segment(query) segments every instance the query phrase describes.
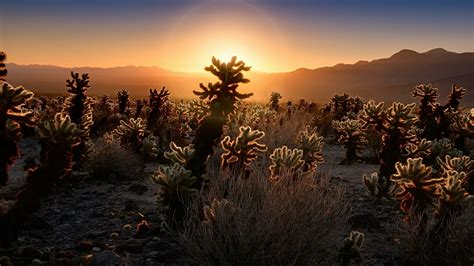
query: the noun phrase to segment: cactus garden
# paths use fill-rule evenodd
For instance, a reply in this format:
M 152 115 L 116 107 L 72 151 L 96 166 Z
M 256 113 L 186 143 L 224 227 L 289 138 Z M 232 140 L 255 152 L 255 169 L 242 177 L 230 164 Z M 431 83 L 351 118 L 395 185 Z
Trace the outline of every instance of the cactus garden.
M 19 0 L 0 3 L 0 266 L 72 265 L 93 266 L 132 265 L 364 265 L 391 266 L 410 265 L 474 266 L 474 101 L 473 0 L 445 1 L 361 1 L 176 0 L 96 1 Z

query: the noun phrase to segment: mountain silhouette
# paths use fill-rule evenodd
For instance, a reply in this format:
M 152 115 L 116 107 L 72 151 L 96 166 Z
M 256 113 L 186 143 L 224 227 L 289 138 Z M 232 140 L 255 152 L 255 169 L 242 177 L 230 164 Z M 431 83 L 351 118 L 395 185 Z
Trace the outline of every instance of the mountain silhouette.
M 344 92 L 370 99 L 389 101 L 412 101 L 411 92 L 415 85 L 422 83 L 430 83 L 439 88 L 441 97 L 445 97 L 449 93 L 452 84 L 465 87 L 468 91 L 463 103 L 470 106 L 474 106 L 474 96 L 471 91 L 474 86 L 474 52 L 459 53 L 451 52 L 441 48 L 436 48 L 423 53 L 404 49 L 387 58 L 368 61 L 361 60 L 354 64 L 338 64 L 334 66 L 313 69 L 301 68 L 291 72 L 275 73 L 267 73 L 251 71 L 247 74 L 251 82 L 243 87 L 243 91 L 256 93 L 252 100 L 266 101 L 272 91 L 278 91 L 287 99 L 310 99 L 320 102 L 326 102 L 333 94 Z M 100 95 L 104 94 L 115 95 L 117 90 L 127 88 L 134 97 L 146 97 L 149 88 L 160 88 L 164 86 L 170 89 L 173 96 L 179 98 L 188 98 L 193 97 L 192 90 L 197 88 L 200 82 L 205 83 L 214 81 L 214 77 L 207 73 L 190 73 L 176 72 L 157 67 L 146 67 L 130 66 L 107 68 L 88 67 L 68 68 L 40 65 L 19 65 L 7 62 L 9 74 L 8 81 L 15 85 L 22 85 L 40 94 L 65 94 L 65 80 L 69 78 L 70 70 L 90 73 L 92 87 L 90 94 Z

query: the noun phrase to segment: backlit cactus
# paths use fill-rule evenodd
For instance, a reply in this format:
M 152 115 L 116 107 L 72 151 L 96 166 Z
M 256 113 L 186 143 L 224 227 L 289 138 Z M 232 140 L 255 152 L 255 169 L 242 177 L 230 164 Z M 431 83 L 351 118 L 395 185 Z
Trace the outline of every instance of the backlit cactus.
M 363 149 L 367 142 L 362 126 L 363 126 L 363 122 L 357 119 L 347 119 L 339 121 L 333 121 L 332 124 L 333 129 L 340 134 L 338 141 L 339 143 L 343 144 L 346 149 L 346 155 L 345 159 L 342 163 L 350 164 L 357 160 L 358 158 L 357 152 Z
M 395 173 L 395 164 L 403 159 L 402 148 L 408 144 L 415 141 L 416 137 L 411 130 L 415 125 L 418 120 L 416 115 L 414 114 L 415 104 L 410 104 L 394 103 L 386 110 L 383 109 L 383 103 L 376 104 L 370 100 L 364 107 L 361 118 L 364 123 L 364 127 L 372 126 L 376 130 L 382 133 L 382 148 L 380 152 L 380 163 L 379 176 L 384 177 L 389 181 L 381 192 L 381 194 L 388 194 L 391 183 L 389 177 Z
M 405 164 L 398 162 L 396 164 L 396 173 L 391 176 L 391 180 L 395 183 L 397 190 L 393 196 L 400 202 L 402 210 L 407 213 L 412 209 L 417 213 L 421 213 L 429 207 L 435 206 L 437 199 L 441 196 L 439 186 L 444 183 L 444 178 L 436 178 L 432 176 L 432 168 L 427 166 L 422 163 L 422 158 L 409 158 Z
M 7 71 L 8 73 L 6 66 L 4 62 L 6 58 L 6 54 L 5 53 L 0 51 L 0 82 L 2 82 L 6 81 Z
M 150 134 L 151 135 L 145 136 L 141 142 L 140 154 L 147 160 L 152 161 L 158 158 L 159 154 L 158 141 L 157 137 L 154 136 Z
M 121 120 L 119 125 L 114 131 L 113 129 L 113 134 L 119 139 L 122 145 L 129 145 L 138 152 L 140 150 L 142 141 L 144 137 L 145 128 L 145 124 L 141 118 L 131 118 L 127 121 Z
M 265 152 L 267 149 L 265 144 L 258 143 L 265 135 L 264 131 L 254 130 L 247 126 L 248 127 L 240 127 L 239 129 L 240 133 L 235 140 L 231 140 L 229 136 L 224 137 L 221 143 L 224 152 L 221 156 L 221 167 L 228 167 L 232 165 L 235 165 L 237 169 L 243 169 L 248 167 L 257 157 L 257 153 L 261 152 Z
M 87 92 L 91 86 L 89 84 L 90 81 L 87 73 L 79 76 L 79 73 L 71 72 L 71 79 L 66 80 L 69 94 L 64 103 L 62 112 L 68 114 L 72 122 L 76 124 L 81 131 L 81 143 L 74 148 L 74 160 L 76 163 L 75 167 L 80 168 L 85 159 L 92 151 L 91 146 L 90 129 L 93 124 L 93 109 L 92 107 L 93 101 L 91 97 L 87 96 Z
M 29 111 L 21 111 L 24 104 L 33 97 L 33 93 L 20 86 L 16 88 L 5 82 L 0 83 L 1 88 L 0 93 L 0 146 L 2 147 L 0 150 L 0 186 L 5 186 L 8 181 L 8 169 L 13 163 L 15 159 L 19 154 L 17 143 L 20 141 L 21 135 L 21 125 L 33 126 L 34 124 L 33 113 Z
M 279 110 L 279 102 L 282 97 L 280 93 L 276 92 L 271 92 L 271 93 L 268 105 L 272 110 L 277 111 Z
M 418 112 L 419 118 L 418 127 L 424 131 L 422 137 L 432 140 L 440 137 L 439 132 L 438 124 L 436 119 L 435 112 L 439 107 L 439 104 L 437 103 L 438 93 L 438 88 L 433 88 L 431 84 L 421 84 L 415 87 L 412 96 L 420 98 L 420 107 Z
M 387 178 L 383 177 L 384 176 L 380 177 L 376 171 L 369 176 L 365 174 L 363 176 L 363 181 L 370 194 L 371 195 L 377 198 L 381 198 L 385 196 L 386 190 L 386 189 L 388 182 Z
M 286 145 L 280 148 L 276 148 L 270 156 L 271 161 L 272 163 L 269 167 L 271 179 L 278 179 L 287 175 L 294 176 L 303 173 L 303 166 L 305 162 L 303 159 L 303 150 L 297 149 L 289 149 Z
M 356 231 L 351 231 L 350 235 L 344 239 L 344 243 L 343 247 L 339 250 L 339 259 L 341 264 L 339 265 L 350 265 L 350 261 L 353 259 L 360 260 L 361 256 L 360 252 L 365 239 L 365 235 L 363 233 Z
M 440 169 L 440 173 L 443 177 L 447 178 L 449 173 L 453 171 L 461 173 L 462 171 L 467 175 L 463 178 L 462 183 L 463 187 L 471 194 L 474 194 L 474 163 L 469 156 L 452 157 L 447 154 L 443 159 L 439 157 L 437 159 L 437 163 Z
M 41 153 L 44 154 L 41 164 L 28 170 L 27 184 L 24 188 L 18 195 L 13 207 L 3 216 L 0 216 L 0 246 L 7 244 L 16 238 L 17 230 L 33 212 L 39 208 L 41 199 L 50 194 L 53 187 L 59 180 L 71 174 L 72 166 L 73 148 L 80 143 L 81 130 L 73 123 L 67 114 L 57 113 L 52 121 L 47 121 L 38 125 L 38 135 L 43 144 Z
M 324 159 L 322 155 L 322 152 L 324 144 L 324 138 L 317 133 L 315 129 L 311 130 L 306 129 L 299 132 L 297 138 L 296 142 L 298 146 L 303 152 L 303 158 L 304 162 L 303 171 L 308 171 L 317 172 L 317 165 L 324 162 Z
M 163 205 L 168 207 L 168 215 L 169 223 L 172 224 L 183 220 L 185 213 L 185 207 L 189 198 L 199 192 L 199 190 L 192 187 L 198 178 L 194 177 L 191 171 L 186 169 L 178 163 L 176 163 L 172 166 L 166 166 L 160 165 L 158 170 L 152 177 L 153 181 L 160 185 L 159 197 L 158 199 Z
M 466 172 L 459 172 L 452 170 L 447 172 L 446 171 L 446 176 L 445 183 L 442 187 L 441 191 L 440 204 L 443 208 L 455 207 L 461 204 L 467 200 L 472 199 L 473 196 L 469 195 L 469 194 L 463 186 L 464 183 L 467 178 Z
M 147 130 L 151 131 L 154 135 L 162 137 L 160 135 L 160 131 L 162 127 L 160 125 L 162 121 L 166 120 L 169 115 L 171 111 L 170 101 L 169 97 L 170 93 L 164 86 L 159 92 L 155 89 L 150 89 L 149 94 L 149 109 L 147 115 L 146 123 Z
M 170 160 L 174 163 L 177 163 L 183 166 L 185 166 L 190 159 L 194 154 L 195 150 L 193 147 L 193 145 L 189 145 L 185 147 L 181 147 L 177 146 L 174 142 L 171 142 L 170 145 L 171 152 L 166 152 L 164 153 L 164 157 Z
M 206 85 L 200 84 L 201 91 L 193 91 L 200 99 L 208 101 L 209 109 L 210 113 L 201 119 L 200 124 L 196 132 L 195 138 L 193 142 L 196 151 L 185 167 L 192 171 L 193 175 L 197 177 L 196 188 L 200 188 L 203 183 L 203 175 L 205 172 L 207 158 L 213 153 L 213 148 L 216 143 L 222 136 L 224 126 L 228 120 L 228 116 L 233 112 L 237 101 L 251 97 L 252 93 L 246 94 L 239 93 L 237 90 L 240 84 L 250 82 L 244 76 L 243 72 L 251 70 L 243 61 L 237 61 L 237 57 L 233 57 L 230 62 L 225 63 L 213 57 L 211 66 L 205 68 L 206 71 L 210 72 L 220 80 Z
M 118 103 L 118 110 L 119 114 L 126 115 L 128 114 L 128 108 L 130 100 L 129 99 L 129 95 L 128 91 L 124 89 L 125 90 L 122 90 L 118 91 L 117 95 Z

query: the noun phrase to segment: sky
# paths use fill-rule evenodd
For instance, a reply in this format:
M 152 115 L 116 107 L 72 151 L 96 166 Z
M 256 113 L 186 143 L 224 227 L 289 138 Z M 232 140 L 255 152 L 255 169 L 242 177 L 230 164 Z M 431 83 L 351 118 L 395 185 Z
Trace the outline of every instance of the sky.
M 0 4 L 0 49 L 7 53 L 9 62 L 24 64 L 58 65 L 67 67 L 80 66 L 107 67 L 130 65 L 155 66 L 182 72 L 201 72 L 213 56 L 226 60 L 234 55 L 243 60 L 255 70 L 269 72 L 284 72 L 303 67 L 313 68 L 387 57 L 405 48 L 421 52 L 440 47 L 457 52 L 474 51 L 474 0 L 434 0 L 430 1 L 410 0 L 374 0 L 314 1 L 287 0 L 134 0 L 89 0 L 75 1 L 53 0 L 3 0 Z

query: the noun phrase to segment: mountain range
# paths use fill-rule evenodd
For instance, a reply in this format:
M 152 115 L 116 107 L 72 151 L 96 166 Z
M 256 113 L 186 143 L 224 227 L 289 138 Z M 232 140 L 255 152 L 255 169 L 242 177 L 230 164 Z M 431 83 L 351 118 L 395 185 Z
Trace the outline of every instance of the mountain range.
M 472 89 L 474 85 L 474 52 L 456 53 L 439 48 L 421 53 L 412 50 L 404 49 L 387 58 L 368 61 L 360 61 L 354 64 L 339 64 L 334 66 L 312 69 L 302 68 L 291 72 L 269 73 L 251 71 L 245 74 L 252 81 L 242 87 L 242 92 L 255 92 L 254 101 L 266 101 L 273 90 L 279 92 L 287 99 L 309 99 L 319 102 L 326 102 L 333 94 L 344 92 L 370 99 L 389 101 L 400 101 L 407 102 L 412 101 L 411 92 L 416 85 L 422 83 L 430 83 L 439 88 L 441 98 L 445 98 L 454 84 L 465 87 L 468 91 L 463 103 L 469 106 L 474 106 L 474 97 Z M 69 78 L 71 70 L 90 74 L 92 87 L 90 91 L 91 95 L 100 95 L 104 94 L 115 95 L 118 89 L 127 89 L 134 97 L 145 97 L 150 88 L 160 88 L 165 85 L 175 98 L 192 98 L 192 89 L 197 89 L 199 83 L 214 82 L 215 78 L 207 73 L 190 73 L 176 72 L 157 67 L 146 67 L 130 66 L 107 68 L 86 67 L 68 68 L 45 65 L 20 65 L 7 62 L 8 74 L 8 81 L 15 85 L 21 85 L 39 94 L 66 94 L 65 80 Z

